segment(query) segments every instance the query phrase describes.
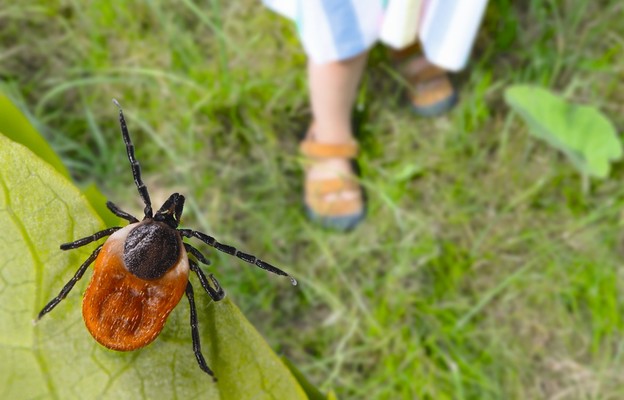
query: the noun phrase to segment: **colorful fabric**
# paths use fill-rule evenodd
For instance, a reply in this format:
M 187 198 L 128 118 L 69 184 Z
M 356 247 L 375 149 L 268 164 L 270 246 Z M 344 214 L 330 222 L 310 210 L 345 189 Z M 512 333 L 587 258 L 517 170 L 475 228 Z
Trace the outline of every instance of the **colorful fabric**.
M 374 45 L 378 38 L 385 7 L 386 0 L 262 0 L 266 6 L 294 21 L 304 48 L 309 57 L 316 63 L 323 63 L 351 58 L 364 52 Z
M 386 24 L 394 24 L 398 22 L 392 19 L 391 12 L 385 15 L 386 4 L 395 0 L 262 0 L 266 6 L 294 21 L 304 48 L 309 58 L 317 64 L 347 59 L 367 51 L 379 39 L 381 28 L 386 17 Z M 463 69 L 467 62 L 482 18 L 487 4 L 487 0 L 422 0 L 421 17 L 417 25 L 418 35 L 425 55 L 429 61 L 448 70 L 457 71 Z

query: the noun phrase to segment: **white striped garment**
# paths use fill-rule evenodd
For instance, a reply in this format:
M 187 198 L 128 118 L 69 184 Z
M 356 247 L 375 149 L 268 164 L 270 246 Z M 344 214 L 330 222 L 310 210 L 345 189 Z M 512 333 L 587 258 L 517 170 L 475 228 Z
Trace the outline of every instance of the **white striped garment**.
M 300 38 L 307 55 L 317 64 L 346 59 L 362 53 L 372 47 L 378 39 L 385 7 L 387 0 L 263 0 L 265 5 L 275 11 L 295 21 Z
M 304 48 L 309 58 L 317 64 L 343 60 L 357 55 L 369 49 L 379 38 L 388 2 L 397 0 L 263 0 L 265 5 L 295 22 Z M 418 22 L 418 38 L 421 42 L 423 51 L 428 61 L 451 71 L 459 71 L 466 65 L 482 18 L 487 4 L 487 0 L 422 0 L 420 18 Z M 406 28 L 400 24 L 406 20 L 399 14 L 384 22 L 399 30 Z

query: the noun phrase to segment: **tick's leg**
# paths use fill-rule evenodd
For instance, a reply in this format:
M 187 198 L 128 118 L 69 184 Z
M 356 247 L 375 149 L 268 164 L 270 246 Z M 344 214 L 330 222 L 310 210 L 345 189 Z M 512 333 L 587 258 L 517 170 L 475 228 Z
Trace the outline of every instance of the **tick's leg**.
M 190 309 L 190 319 L 193 348 L 194 353 L 200 368 L 209 375 L 214 379 L 212 380 L 216 382 L 217 380 L 212 371 L 207 365 L 205 360 L 201 352 L 201 348 L 199 336 L 197 315 L 194 298 L 193 288 L 189 280 L 186 289 L 186 295 L 189 301 Z
M 218 250 L 241 259 L 260 268 L 278 275 L 289 277 L 293 285 L 297 285 L 297 281 L 292 277 L 282 270 L 264 261 L 259 259 L 252 255 L 239 251 L 234 247 L 217 242 L 214 238 L 201 232 L 195 231 L 188 229 L 178 229 L 181 235 L 189 238 L 194 237 L 211 246 Z
M 199 266 L 193 260 L 189 259 L 190 268 L 198 277 L 202 286 L 213 300 L 214 301 L 220 301 L 225 297 L 225 293 L 216 278 L 212 274 L 208 275 L 216 290 L 212 288 L 206 276 Z M 188 253 L 192 254 L 198 261 L 206 265 L 211 264 L 202 253 L 188 243 L 183 243 Z
M 208 276 L 212 282 L 216 289 L 216 290 L 211 287 L 206 276 L 199 266 L 193 260 L 189 260 L 190 269 L 195 272 L 199 279 L 202 287 L 203 287 L 212 299 L 214 302 L 222 300 L 225 297 L 225 293 L 221 286 L 214 276 L 211 274 Z
M 184 243 L 185 248 L 187 252 L 193 255 L 197 260 L 203 264 L 208 265 L 210 265 L 210 262 L 200 251 L 189 244 L 188 243 Z
M 77 241 L 61 244 L 60 247 L 61 250 L 65 250 L 74 249 L 85 245 L 102 238 L 108 236 L 121 229 L 123 227 L 113 227 L 97 232 L 90 236 L 76 240 Z
M 44 315 L 48 313 L 62 301 L 72 289 L 76 283 L 80 280 L 89 266 L 97 257 L 103 245 L 100 245 L 88 258 L 79 268 L 75 274 L 66 284 L 62 289 L 58 295 L 54 298 L 42 309 L 38 315 L 37 320 L 41 319 Z
M 153 214 L 150 197 L 147 189 L 141 178 L 141 173 L 140 166 L 135 157 L 134 150 L 134 146 L 131 140 L 121 106 L 114 98 L 113 100 L 114 104 L 119 108 L 119 118 L 123 139 L 126 146 L 127 155 L 130 162 L 135 184 L 142 199 L 145 205 L 144 212 L 144 216 L 147 218 L 152 218 Z
M 130 214 L 122 210 L 116 205 L 112 202 L 111 201 L 107 201 L 106 205 L 111 212 L 115 215 L 119 217 L 129 221 L 130 223 L 134 223 L 139 222 L 139 220 Z

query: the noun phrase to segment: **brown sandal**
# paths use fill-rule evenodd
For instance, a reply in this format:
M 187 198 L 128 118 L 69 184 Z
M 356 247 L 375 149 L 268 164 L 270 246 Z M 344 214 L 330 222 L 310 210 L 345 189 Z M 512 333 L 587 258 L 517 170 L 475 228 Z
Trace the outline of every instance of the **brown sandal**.
M 365 210 L 363 191 L 357 180 L 357 176 L 353 172 L 349 175 L 326 179 L 312 179 L 306 178 L 304 201 L 306 212 L 309 218 L 325 227 L 340 230 L 348 230 L 353 228 L 364 218 Z M 354 160 L 358 151 L 358 146 L 356 142 L 341 144 L 328 144 L 315 142 L 309 133 L 304 141 L 300 145 L 300 152 L 310 161 L 334 158 L 343 158 Z M 343 192 L 358 192 L 357 196 L 353 198 L 328 200 L 328 196 L 334 193 L 339 194 Z
M 408 61 L 402 69 L 405 77 L 411 85 L 410 99 L 412 104 L 412 108 L 415 113 L 422 116 L 433 116 L 441 114 L 447 111 L 454 106 L 457 101 L 457 93 L 451 82 L 448 74 L 445 70 L 434 65 L 426 61 L 425 57 L 420 57 Z

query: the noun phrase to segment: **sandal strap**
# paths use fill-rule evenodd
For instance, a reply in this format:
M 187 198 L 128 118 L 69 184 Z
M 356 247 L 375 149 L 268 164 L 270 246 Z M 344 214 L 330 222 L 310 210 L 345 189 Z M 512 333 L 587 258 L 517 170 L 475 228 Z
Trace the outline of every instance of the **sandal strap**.
M 358 152 L 358 146 L 357 142 L 337 144 L 320 143 L 307 139 L 300 143 L 300 150 L 303 155 L 315 158 L 355 158 Z
M 318 198 L 306 201 L 307 206 L 315 213 L 319 216 L 326 218 L 357 215 L 363 213 L 364 206 L 361 197 L 358 197 L 353 199 L 348 200 L 330 201 L 332 202 L 323 201 Z
M 410 55 L 412 56 L 407 56 L 397 63 L 398 70 L 403 78 L 411 84 L 415 85 L 438 78 L 444 78 L 448 79 L 448 72 L 442 68 L 428 62 L 423 55 Z
M 453 96 L 454 89 L 450 81 L 447 76 L 440 76 L 440 77 L 432 79 L 426 82 L 421 82 L 413 86 L 410 96 L 412 103 L 416 106 L 426 106 L 438 103 Z
M 346 191 L 359 191 L 359 185 L 354 180 L 347 178 L 331 178 L 329 179 L 311 180 L 306 182 L 306 192 L 312 196 L 323 197 L 331 193 L 334 193 Z
M 447 71 L 441 68 L 434 65 L 425 65 L 417 68 L 411 69 L 406 69 L 404 73 L 407 80 L 412 84 L 418 84 L 432 80 L 438 79 L 442 78 L 448 80 L 448 76 Z
M 330 217 L 336 217 L 361 213 L 363 209 L 363 201 L 360 186 L 354 181 L 349 179 L 335 178 L 329 179 L 306 181 L 305 202 L 310 209 L 319 216 Z M 353 198 L 343 199 L 326 200 L 325 196 L 332 193 L 339 193 L 346 191 L 357 191 L 357 196 Z

